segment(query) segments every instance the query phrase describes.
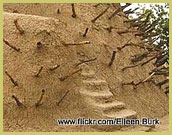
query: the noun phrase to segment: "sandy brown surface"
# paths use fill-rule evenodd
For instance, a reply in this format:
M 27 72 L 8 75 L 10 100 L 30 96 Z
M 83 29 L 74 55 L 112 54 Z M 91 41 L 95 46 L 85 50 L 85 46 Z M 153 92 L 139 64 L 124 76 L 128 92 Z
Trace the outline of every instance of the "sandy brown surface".
M 123 71 L 121 69 L 131 64 L 131 56 L 144 51 L 144 50 L 133 46 L 128 47 L 117 53 L 115 61 L 111 67 L 107 66 L 112 54 L 112 51 L 126 43 L 129 39 L 133 37 L 132 41 L 136 43 L 140 42 L 140 38 L 135 38 L 132 33 L 130 33 L 119 35 L 117 31 L 128 29 L 129 26 L 123 23 L 124 17 L 115 16 L 112 20 L 107 19 L 108 17 L 113 11 L 115 7 L 111 5 L 109 10 L 100 18 L 94 23 L 91 22 L 92 19 L 105 9 L 108 5 L 104 4 L 97 7 L 92 6 L 95 4 L 76 4 L 76 18 L 71 18 L 71 4 L 4 4 L 3 35 L 8 42 L 21 50 L 19 53 L 15 51 L 4 44 L 3 55 L 4 71 L 8 71 L 17 81 L 20 86 L 14 87 L 4 72 L 3 90 L 4 98 L 3 106 L 4 114 L 4 131 L 97 131 L 96 128 L 92 128 L 88 126 L 63 126 L 61 127 L 56 125 L 56 119 L 61 118 L 75 118 L 85 116 L 85 111 L 88 116 L 91 116 L 91 114 L 84 105 L 88 102 L 82 98 L 79 91 L 83 88 L 82 78 L 79 72 L 64 81 L 60 81 L 58 78 L 69 74 L 69 73 L 82 67 L 83 66 L 75 67 L 78 62 L 96 57 L 98 60 L 88 63 L 89 68 L 95 72 L 95 77 L 106 81 L 110 90 L 114 94 L 113 98 L 126 104 L 129 109 L 136 111 L 139 117 L 158 117 L 160 118 L 168 114 L 169 101 L 168 97 L 164 94 L 162 89 L 149 82 L 142 84 L 135 90 L 129 86 L 121 87 L 121 82 L 139 81 L 148 76 L 149 71 L 154 68 L 151 62 L 144 66 L 140 66 Z M 61 42 L 71 43 L 89 40 L 90 44 L 78 46 L 64 46 Z M 39 99 L 42 89 L 45 89 L 45 96 L 43 100 L 43 104 L 36 109 L 34 103 Z M 19 108 L 11 97 L 13 93 L 15 95 L 23 102 L 26 108 Z M 19 34 L 13 22 L 17 19 L 24 32 L 23 36 Z M 56 104 L 68 89 L 69 93 L 58 107 Z M 56 64 L 60 64 L 60 67 L 56 70 L 51 72 L 48 69 Z M 42 65 L 43 69 L 39 77 L 33 77 Z M 110 33 L 105 29 L 110 26 L 118 27 Z M 84 39 L 82 35 L 86 27 L 90 28 L 87 35 Z M 37 49 L 36 46 L 37 42 L 42 42 L 43 46 L 41 49 Z M 57 14 L 57 9 L 60 9 L 60 14 Z M 163 78 L 157 78 L 158 81 Z

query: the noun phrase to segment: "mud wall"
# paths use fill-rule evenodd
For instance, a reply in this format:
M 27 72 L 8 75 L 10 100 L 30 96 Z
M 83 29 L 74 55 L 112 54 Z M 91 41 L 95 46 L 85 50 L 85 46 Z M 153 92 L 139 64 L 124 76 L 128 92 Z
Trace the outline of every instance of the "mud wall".
M 118 52 L 112 67 L 107 66 L 112 56 L 112 51 L 125 44 L 130 38 L 135 43 L 141 42 L 140 38 L 135 38 L 134 33 L 118 34 L 117 31 L 128 29 L 129 25 L 124 24 L 123 21 L 127 18 L 120 16 L 114 16 L 111 20 L 107 19 L 118 6 L 118 4 L 114 6 L 111 5 L 107 12 L 94 23 L 90 21 L 107 7 L 107 4 L 102 4 L 97 7 L 94 7 L 95 4 L 76 4 L 75 7 L 77 18 L 72 18 L 71 4 L 4 4 L 4 23 L 3 27 L 4 39 L 8 40 L 10 43 L 21 49 L 21 52 L 16 52 L 4 44 L 4 71 L 6 70 L 18 81 L 19 85 L 18 87 L 14 87 L 10 82 L 8 77 L 4 74 L 4 123 L 5 127 L 11 126 L 12 131 L 17 126 L 12 124 L 18 122 L 18 129 L 22 129 L 23 122 L 29 127 L 34 127 L 38 130 L 42 130 L 46 127 L 51 130 L 56 126 L 56 118 L 75 118 L 82 115 L 82 101 L 80 98 L 79 89 L 82 88 L 82 80 L 79 73 L 69 78 L 62 82 L 57 78 L 67 75 L 71 72 L 80 68 L 75 66 L 78 63 L 82 60 L 96 58 L 98 60 L 88 63 L 89 67 L 96 72 L 96 76 L 106 80 L 116 99 L 122 101 L 128 105 L 129 107 L 137 112 L 139 116 L 161 117 L 168 113 L 168 99 L 161 89 L 149 82 L 140 85 L 137 89 L 133 90 L 132 86 L 120 86 L 124 82 L 129 82 L 133 80 L 137 82 L 143 79 L 149 75 L 149 72 L 153 67 L 152 63 L 148 64 L 144 66 L 140 66 L 122 71 L 123 68 L 131 64 L 131 57 L 136 54 L 143 52 L 144 50 L 134 46 L 128 47 Z M 22 111 L 16 106 L 11 98 L 12 93 L 20 98 L 27 107 Z M 35 109 L 34 103 L 38 100 L 42 89 L 45 89 L 45 96 L 43 105 Z M 89 41 L 90 44 L 78 46 L 64 46 L 62 42 L 70 43 L 79 42 L 81 41 Z M 23 36 L 19 34 L 13 22 L 16 18 L 25 32 Z M 61 104 L 60 106 L 56 106 L 56 102 L 60 99 L 66 90 L 70 90 L 69 94 Z M 48 68 L 56 64 L 60 64 L 60 67 L 51 73 Z M 42 65 L 44 69 L 38 78 L 33 77 Z M 43 47 L 39 51 L 36 47 L 36 43 L 40 41 L 43 43 Z M 110 26 L 117 27 L 110 33 L 106 30 Z M 82 35 L 87 27 L 89 30 L 87 35 L 84 39 Z M 32 118 L 36 122 L 30 122 Z M 44 123 L 40 129 L 39 125 L 43 123 Z M 60 13 L 56 13 L 59 8 Z M 7 121 L 12 120 L 10 123 Z

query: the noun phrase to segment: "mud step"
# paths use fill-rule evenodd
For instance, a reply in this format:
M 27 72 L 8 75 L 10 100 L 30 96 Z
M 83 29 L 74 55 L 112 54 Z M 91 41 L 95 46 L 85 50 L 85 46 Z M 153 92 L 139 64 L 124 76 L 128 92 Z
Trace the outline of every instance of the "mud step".
M 105 114 L 106 117 L 111 118 L 128 118 L 133 119 L 137 118 L 137 113 L 135 111 L 128 109 L 123 109 L 123 110 L 116 112 L 112 112 Z
M 99 91 L 97 92 L 102 91 L 103 91 L 107 89 L 109 89 L 106 81 L 104 80 L 88 80 L 90 81 L 86 80 L 84 82 L 83 80 L 84 88 L 87 89 L 89 91 Z
M 80 94 L 85 96 L 82 97 L 87 99 L 88 99 L 88 98 L 93 100 L 93 102 L 102 103 L 111 102 L 113 98 L 113 94 L 109 91 L 94 92 L 92 92 L 85 90 L 81 89 L 83 90 L 80 90 Z
M 94 79 L 96 77 L 94 72 L 88 72 L 90 73 L 83 72 L 85 73 L 81 73 L 82 79 L 85 80 Z
M 115 111 L 113 112 L 118 111 L 125 108 L 126 106 L 123 102 L 115 101 L 111 101 L 113 102 L 109 102 L 102 104 L 97 104 L 99 103 L 92 104 L 97 108 L 98 108 L 105 113 L 111 111 Z
M 93 80 L 89 81 L 83 81 L 84 84 L 94 85 L 98 85 L 96 86 L 101 85 L 106 85 L 108 83 L 104 80 Z

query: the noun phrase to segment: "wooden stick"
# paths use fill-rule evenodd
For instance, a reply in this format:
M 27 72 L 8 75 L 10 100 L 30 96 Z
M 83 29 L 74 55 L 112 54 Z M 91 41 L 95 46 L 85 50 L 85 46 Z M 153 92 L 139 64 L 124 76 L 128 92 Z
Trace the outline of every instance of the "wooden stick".
M 130 46 L 134 46 L 138 47 L 142 49 L 146 49 L 147 47 L 139 45 L 140 44 L 129 43 L 127 43 L 122 46 L 121 47 L 117 47 L 117 48 L 119 51 L 126 47 Z
M 97 7 L 103 3 L 97 3 L 99 4 L 95 4 L 94 7 Z
M 122 83 L 122 86 L 129 85 L 135 85 L 134 81 L 132 81 L 128 83 Z
M 53 71 L 60 67 L 61 66 L 57 64 L 57 65 L 54 66 L 49 68 L 50 71 Z
M 124 46 L 118 47 L 116 48 L 120 51 L 124 48 L 128 46 L 131 46 L 131 43 L 127 43 L 123 45 Z
M 132 81 L 128 83 L 122 83 L 122 86 L 128 85 L 132 85 L 135 90 L 137 87 L 136 88 L 137 84 L 136 85 L 134 81 Z
M 138 32 L 136 31 L 132 30 L 134 31 L 130 30 L 126 30 L 122 31 L 118 31 L 117 33 L 119 34 L 123 34 L 127 33 Z
M 160 75 L 169 76 L 169 72 L 161 71 L 157 71 L 156 70 L 155 75 Z
M 22 107 L 23 105 L 16 96 L 12 95 L 12 97 L 15 101 L 18 107 Z
M 107 28 L 108 32 L 111 33 L 113 28 L 112 26 L 111 26 Z
M 132 14 L 138 9 L 140 8 L 135 8 L 134 10 L 128 9 L 130 10 L 125 11 L 124 14 Z
M 135 89 L 136 87 L 137 86 L 141 84 L 141 83 L 148 82 L 152 77 L 155 73 L 154 71 L 153 73 L 144 79 L 137 83 L 135 83 Z
M 122 47 L 117 47 L 117 48 L 119 51 L 127 46 L 131 45 L 131 43 L 128 43 L 134 38 L 130 38 Z
M 20 13 L 16 10 L 13 10 L 12 14 L 13 13 Z
M 57 10 L 57 14 L 60 14 L 60 10 L 58 8 Z
M 143 33 L 139 33 L 135 34 L 135 37 L 140 36 L 144 36 L 146 34 L 142 32 Z
M 10 74 L 6 71 L 5 70 L 5 74 L 9 77 L 11 81 L 14 85 L 14 86 L 18 86 L 18 85 L 17 81 L 14 80 Z
M 121 8 L 119 8 L 114 12 L 112 13 L 108 19 L 109 19 L 109 20 L 113 18 L 111 17 L 113 17 L 120 12 L 121 12 Z
M 88 28 L 86 28 L 84 33 L 83 36 L 83 37 L 87 37 L 86 36 L 88 32 Z
M 131 59 L 131 62 L 134 63 L 141 61 L 147 57 L 148 57 L 148 53 L 147 52 L 142 54 L 136 55 L 135 56 L 135 57 Z
M 43 88 L 40 98 L 36 104 L 35 102 L 35 107 L 37 107 L 43 104 L 41 103 L 43 99 L 45 92 L 45 90 Z
M 42 65 L 39 70 L 35 76 L 36 77 L 38 77 L 40 74 L 43 68 Z
M 41 46 L 43 46 L 41 42 L 37 42 L 37 48 L 39 49 L 43 47 Z
M 79 45 L 90 44 L 90 41 L 81 41 L 83 42 L 73 43 L 68 43 L 62 42 L 62 44 L 66 46 L 70 46 Z
M 163 81 L 158 83 L 157 86 L 161 87 L 163 85 L 169 82 L 169 79 L 167 79 Z
M 66 97 L 69 92 L 70 91 L 66 91 L 65 93 L 60 100 L 56 103 L 57 105 L 58 107 L 59 105 L 65 97 Z
M 141 81 L 137 83 L 136 83 L 133 81 L 132 81 L 128 83 L 122 83 L 122 86 L 127 85 L 132 85 L 135 90 L 139 84 L 140 85 L 142 82 L 143 84 L 143 80 Z M 149 80 L 147 79 L 146 78 L 144 82 Z
M 150 79 L 155 73 L 154 71 L 153 73 L 143 80 L 142 83 L 143 83 Z
M 106 12 L 109 8 L 109 6 L 97 16 L 93 19 L 90 21 L 93 23 L 104 14 L 106 13 Z
M 81 69 L 79 69 L 71 73 L 70 74 L 63 77 L 59 77 L 59 80 L 62 81 L 66 80 L 66 79 L 75 74 L 83 70 Z
M 72 8 L 72 17 L 75 18 L 76 18 L 76 14 L 74 4 L 71 4 Z
M 141 65 L 140 62 L 139 64 L 133 65 L 128 66 L 123 68 L 122 71 L 123 71 L 127 69 L 135 67 Z
M 169 71 L 169 67 L 168 67 L 163 66 L 159 68 L 155 67 L 152 71 L 151 73 L 154 72 L 162 72 L 162 70 L 165 71 L 163 70 L 168 71 Z
M 14 20 L 14 23 L 17 29 L 21 35 L 24 34 L 24 30 L 22 29 L 18 23 L 18 19 Z
M 76 67 L 84 63 L 90 62 L 93 61 L 94 61 L 98 58 L 93 58 L 91 59 L 79 62 L 80 63 L 76 64 Z
M 8 46 L 18 52 L 20 52 L 20 48 L 17 48 L 9 43 L 9 42 L 4 39 L 3 38 L 3 42 Z
M 167 94 L 165 95 L 169 94 L 169 87 L 168 85 L 165 89 L 167 90 L 163 93 Z
M 111 66 L 112 65 L 115 58 L 116 52 L 117 51 L 113 51 L 112 55 L 111 60 L 108 65 Z
M 126 3 L 126 5 L 122 6 L 121 5 L 122 10 L 123 10 L 131 5 L 133 3 Z
M 141 66 L 142 66 L 148 63 L 156 58 L 158 56 L 155 56 L 146 61 L 141 64 Z

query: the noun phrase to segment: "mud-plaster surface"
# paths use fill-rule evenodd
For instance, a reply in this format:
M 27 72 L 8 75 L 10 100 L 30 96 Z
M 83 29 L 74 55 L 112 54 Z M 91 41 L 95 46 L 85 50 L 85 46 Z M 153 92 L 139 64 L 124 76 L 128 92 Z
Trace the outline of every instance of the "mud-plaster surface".
M 122 68 L 131 64 L 131 56 L 143 52 L 141 49 L 133 46 L 128 47 L 117 53 L 114 63 L 111 67 L 107 66 L 110 60 L 113 50 L 116 50 L 116 47 L 124 45 L 131 37 L 133 37 L 132 41 L 136 43 L 140 42 L 140 39 L 134 37 L 133 33 L 129 33 L 121 35 L 117 34 L 116 31 L 126 29 L 130 26 L 123 23 L 124 18 L 117 16 L 110 20 L 107 19 L 109 15 L 113 12 L 114 8 L 111 6 L 109 10 L 93 24 L 91 20 L 106 8 L 106 4 L 100 5 L 98 8 L 92 6 L 95 4 L 76 4 L 75 8 L 77 16 L 75 19 L 71 17 L 71 4 L 4 4 L 3 37 L 15 46 L 21 49 L 21 52 L 16 52 L 5 45 L 3 50 L 4 52 L 3 56 L 4 70 L 6 70 L 17 80 L 19 85 L 18 87 L 14 87 L 4 72 L 3 91 L 4 97 L 3 104 L 4 116 L 4 131 L 95 131 L 95 129 L 85 126 L 86 127 L 78 126 L 57 126 L 56 119 L 61 118 L 75 118 L 83 116 L 84 104 L 80 96 L 79 91 L 82 87 L 82 80 L 79 73 L 62 82 L 57 78 L 66 75 L 72 71 L 80 68 L 74 66 L 80 60 L 84 60 L 97 57 L 96 61 L 89 63 L 89 67 L 96 72 L 96 76 L 107 81 L 110 89 L 114 93 L 114 98 L 127 104 L 129 108 L 136 111 L 139 117 L 161 117 L 168 114 L 168 97 L 164 94 L 162 89 L 160 89 L 151 83 L 146 83 L 142 84 L 134 91 L 131 86 L 120 87 L 122 82 L 129 82 L 132 80 L 138 81 L 143 79 L 148 76 L 149 71 L 154 68 L 152 63 L 146 65 L 142 67 L 140 66 L 122 71 Z M 86 41 L 86 40 L 91 42 L 91 44 L 80 46 L 71 46 L 67 47 L 62 45 L 60 41 L 63 41 L 69 43 L 82 41 Z M 42 106 L 36 109 L 34 103 L 39 99 L 42 89 L 45 89 L 45 95 Z M 28 108 L 18 108 L 11 97 L 14 93 L 24 104 Z M 25 35 L 19 35 L 17 30 L 13 22 L 18 17 L 18 22 L 25 32 Z M 66 97 L 58 107 L 56 104 L 56 100 L 57 102 L 68 89 L 70 91 Z M 60 64 L 60 68 L 52 72 L 48 71 L 48 68 L 56 64 Z M 38 78 L 32 77 L 35 75 L 35 71 L 39 70 L 40 66 L 43 66 L 43 70 Z M 105 29 L 109 26 L 114 26 L 119 28 L 110 33 Z M 43 47 L 39 51 L 36 47 L 36 43 L 40 41 L 43 43 Z M 87 26 L 89 29 L 88 34 L 84 39 L 82 36 Z M 60 10 L 60 14 L 57 14 L 58 7 Z M 19 13 L 12 13 L 15 9 Z M 37 33 L 42 32 L 41 35 Z

